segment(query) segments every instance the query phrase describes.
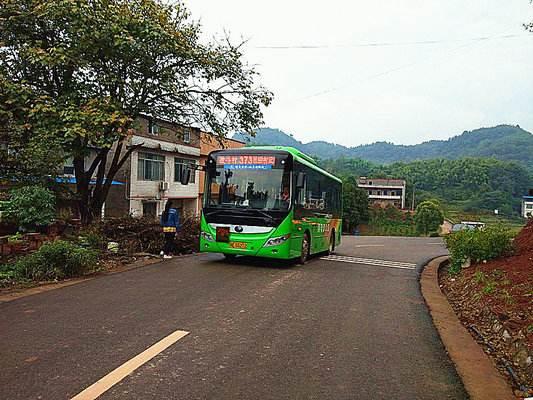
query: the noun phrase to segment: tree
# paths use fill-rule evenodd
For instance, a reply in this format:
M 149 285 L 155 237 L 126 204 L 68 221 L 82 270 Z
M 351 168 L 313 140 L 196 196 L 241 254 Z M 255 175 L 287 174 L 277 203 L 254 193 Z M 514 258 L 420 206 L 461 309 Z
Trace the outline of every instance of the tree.
M 437 231 L 444 221 L 444 215 L 438 203 L 432 200 L 428 200 L 421 203 L 417 206 L 415 213 L 414 220 L 418 231 L 426 235 L 430 232 L 434 232 Z
M 272 94 L 254 82 L 258 73 L 243 61 L 242 44 L 233 45 L 228 38 L 202 43 L 200 25 L 194 22 L 181 2 L 169 4 L 161 0 L 61 0 L 46 2 L 35 0 L 3 0 L 0 9 L 0 91 L 9 104 L 16 101 L 10 94 L 28 92 L 27 101 L 23 112 L 11 114 L 13 121 L 31 141 L 38 142 L 51 137 L 58 140 L 66 156 L 73 156 L 80 214 L 85 225 L 99 215 L 114 176 L 137 146 L 127 147 L 128 139 L 134 132 L 136 118 L 143 113 L 163 118 L 182 125 L 199 125 L 221 136 L 234 129 L 251 133 L 262 121 L 261 105 L 269 105 Z M 92 149 L 98 153 L 88 166 L 84 162 Z M 95 186 L 90 191 L 90 181 L 95 175 Z
M 11 184 L 15 183 L 20 185 L 37 183 L 46 184 L 50 177 L 62 164 L 64 156 L 59 140 L 50 135 L 31 116 L 32 92 L 23 88 L 9 87 L 0 75 L 0 163 L 2 167 L 0 173 L 0 181 Z M 30 135 L 30 124 L 38 135 Z
M 369 216 L 368 207 L 368 196 L 366 192 L 358 187 L 355 178 L 349 178 L 344 180 L 343 189 L 343 225 L 345 230 L 349 232 L 353 231 L 360 223 L 368 221 Z

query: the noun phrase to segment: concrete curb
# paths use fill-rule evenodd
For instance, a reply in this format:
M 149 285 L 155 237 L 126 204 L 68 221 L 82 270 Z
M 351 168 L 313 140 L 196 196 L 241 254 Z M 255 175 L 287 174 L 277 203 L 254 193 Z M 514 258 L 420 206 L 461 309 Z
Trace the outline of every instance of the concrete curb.
M 444 294 L 441 290 L 438 281 L 438 272 L 441 266 L 450 258 L 446 256 L 434 259 L 426 265 L 421 275 L 420 283 L 423 296 L 442 341 L 471 399 L 476 400 L 496 399 L 501 400 L 517 400 L 510 387 L 489 358 L 471 336 L 465 327 L 463 327 Z

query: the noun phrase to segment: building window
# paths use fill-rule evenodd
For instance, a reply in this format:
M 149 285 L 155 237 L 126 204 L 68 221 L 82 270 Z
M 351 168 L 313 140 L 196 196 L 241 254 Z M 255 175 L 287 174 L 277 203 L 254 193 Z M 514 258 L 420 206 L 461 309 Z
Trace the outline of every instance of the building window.
M 188 159 L 176 158 L 175 158 L 174 181 L 176 182 L 180 182 L 181 180 L 181 176 L 183 172 L 184 169 L 191 164 L 197 165 L 195 160 Z M 196 173 L 197 172 L 193 169 L 191 172 L 190 179 L 189 183 L 195 183 Z
M 143 216 L 155 218 L 157 214 L 157 203 L 155 202 L 143 202 L 142 204 L 143 212 Z
M 189 128 L 184 128 L 183 135 L 183 141 L 186 143 L 190 143 L 191 139 L 191 129 Z
M 165 157 L 157 154 L 140 152 L 138 155 L 138 172 L 137 179 L 147 181 L 164 181 L 164 167 Z
M 374 182 L 370 181 L 369 180 L 368 185 L 372 185 L 373 183 Z
M 159 135 L 160 131 L 160 126 L 156 123 L 150 120 L 148 126 L 148 133 L 152 135 Z

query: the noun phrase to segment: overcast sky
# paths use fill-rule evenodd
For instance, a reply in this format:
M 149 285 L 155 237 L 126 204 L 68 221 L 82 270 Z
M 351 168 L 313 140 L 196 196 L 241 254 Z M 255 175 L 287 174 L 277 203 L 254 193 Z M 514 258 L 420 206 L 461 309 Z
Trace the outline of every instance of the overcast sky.
M 518 125 L 533 132 L 533 35 L 526 32 L 521 24 L 533 20 L 533 7 L 528 0 L 373 0 L 330 0 L 326 1 L 280 0 L 259 1 L 247 0 L 185 0 L 194 18 L 201 21 L 206 38 L 227 30 L 236 41 L 242 37 L 249 40 L 245 48 L 246 58 L 261 74 L 260 81 L 275 94 L 275 101 L 265 111 L 265 125 L 289 132 L 301 141 L 324 140 L 350 146 L 384 140 L 400 144 L 413 144 L 433 139 L 444 139 L 469 130 L 505 123 Z M 298 48 L 298 46 L 316 46 L 320 48 Z

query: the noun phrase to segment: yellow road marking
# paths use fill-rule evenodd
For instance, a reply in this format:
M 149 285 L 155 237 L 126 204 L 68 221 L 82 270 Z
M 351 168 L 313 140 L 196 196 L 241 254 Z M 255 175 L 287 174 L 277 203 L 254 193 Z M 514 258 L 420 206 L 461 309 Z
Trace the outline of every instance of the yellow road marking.
M 187 331 L 177 330 L 164 338 L 147 349 L 133 358 L 129 360 L 72 398 L 71 400 L 92 400 L 96 399 L 101 395 L 134 371 L 147 362 L 182 338 L 189 334 Z

